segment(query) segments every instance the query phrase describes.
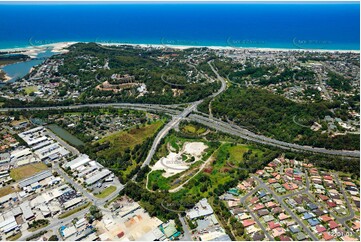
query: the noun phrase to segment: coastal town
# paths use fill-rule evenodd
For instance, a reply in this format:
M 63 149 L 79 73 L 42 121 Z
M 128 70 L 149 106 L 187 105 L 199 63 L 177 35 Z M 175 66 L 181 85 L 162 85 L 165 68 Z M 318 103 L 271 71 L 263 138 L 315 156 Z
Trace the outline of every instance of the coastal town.
M 356 1 L 237 1 L 69 1 L 0 1 L 0 241 L 307 241 L 361 241 L 360 224 L 360 2 Z

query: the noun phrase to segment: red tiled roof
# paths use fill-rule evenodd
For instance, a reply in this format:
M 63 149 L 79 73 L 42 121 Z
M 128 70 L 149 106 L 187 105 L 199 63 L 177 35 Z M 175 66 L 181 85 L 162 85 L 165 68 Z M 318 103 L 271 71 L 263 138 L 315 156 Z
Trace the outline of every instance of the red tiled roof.
M 268 226 L 272 231 L 272 229 L 280 227 L 280 224 L 278 223 L 273 222 L 275 221 L 270 221 L 272 222 L 268 222 Z
M 320 199 L 323 201 L 325 201 L 329 199 L 329 197 L 324 195 L 319 195 Z
M 320 215 L 320 219 L 325 222 L 331 221 L 333 219 L 331 217 L 326 214 L 321 216 Z
M 328 175 L 322 177 L 326 180 L 332 180 L 334 179 L 330 176 L 326 176 Z
M 255 224 L 255 221 L 251 219 L 245 219 L 247 220 L 243 220 L 242 223 L 244 227 L 247 227 L 252 225 Z
M 259 203 L 255 205 L 253 210 L 256 211 L 261 209 L 265 207 L 262 203 Z
M 336 207 L 336 203 L 331 201 L 328 201 L 326 202 L 329 207 L 331 208 Z
M 281 235 L 280 237 L 280 241 L 291 241 L 291 238 L 287 236 Z
M 333 229 L 339 227 L 340 225 L 335 222 L 336 221 L 331 220 L 328 225 L 329 225 L 330 229 Z
M 277 206 L 277 204 L 271 201 L 269 202 L 267 202 L 266 205 L 267 208 L 272 208 Z
M 323 234 L 323 238 L 326 240 L 330 240 L 334 238 L 334 237 L 329 234 L 328 232 L 324 232 Z
M 316 229 L 318 233 L 325 232 L 326 230 L 326 228 L 324 226 L 320 225 L 316 225 Z
M 256 197 L 254 197 L 249 201 L 253 204 L 258 201 L 258 198 Z

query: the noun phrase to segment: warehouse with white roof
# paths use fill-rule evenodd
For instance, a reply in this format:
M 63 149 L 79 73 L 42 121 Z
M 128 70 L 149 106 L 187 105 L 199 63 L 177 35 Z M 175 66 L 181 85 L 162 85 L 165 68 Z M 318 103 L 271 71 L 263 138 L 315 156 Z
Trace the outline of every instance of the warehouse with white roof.
M 90 162 L 90 157 L 89 159 L 88 155 L 82 154 L 82 155 L 75 159 L 71 161 L 66 164 L 65 163 L 65 168 L 71 168 L 69 169 L 73 170 L 77 168 Z
M 86 185 L 91 185 L 106 177 L 107 176 L 112 173 L 112 172 L 107 169 L 103 169 L 103 170 L 99 172 L 93 176 L 92 176 L 89 178 L 85 180 Z
M 0 231 L 4 233 L 7 233 L 13 230 L 18 228 L 19 227 L 16 221 L 14 216 L 10 217 L 1 222 L 0 223 Z

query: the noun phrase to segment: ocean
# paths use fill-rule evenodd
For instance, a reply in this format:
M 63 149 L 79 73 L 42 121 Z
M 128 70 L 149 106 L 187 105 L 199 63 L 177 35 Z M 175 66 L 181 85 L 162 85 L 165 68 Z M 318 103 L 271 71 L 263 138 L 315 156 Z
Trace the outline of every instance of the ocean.
M 73 3 L 58 4 L 52 3 L 0 3 L 0 49 L 41 45 L 67 41 L 77 41 L 109 43 L 152 44 L 161 45 L 246 47 L 269 48 L 346 50 L 360 50 L 360 6 L 358 2 L 350 3 L 307 3 L 303 3 L 229 3 L 225 4 L 217 3 L 193 3 L 181 4 L 173 3 L 169 4 L 161 3 L 152 4 L 146 3 L 106 3 L 102 4 L 96 3 L 89 4 Z

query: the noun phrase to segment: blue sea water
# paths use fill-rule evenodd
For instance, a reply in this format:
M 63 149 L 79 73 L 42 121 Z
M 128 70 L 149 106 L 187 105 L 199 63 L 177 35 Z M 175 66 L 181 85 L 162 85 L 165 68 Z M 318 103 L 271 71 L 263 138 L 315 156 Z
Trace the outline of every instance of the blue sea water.
M 264 4 L 254 3 L 229 3 L 225 4 L 217 3 L 169 4 L 161 3 L 151 4 L 147 3 L 117 4 L 113 3 L 101 4 L 95 4 L 67 3 L 63 4 L 45 3 L 0 3 L 0 48 L 9 48 L 39 45 L 65 41 L 90 41 L 106 43 L 113 42 L 144 44 L 187 45 L 196 46 L 220 46 L 274 48 L 309 49 L 327 49 L 360 50 L 360 3 L 340 3 L 268 3 Z

